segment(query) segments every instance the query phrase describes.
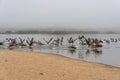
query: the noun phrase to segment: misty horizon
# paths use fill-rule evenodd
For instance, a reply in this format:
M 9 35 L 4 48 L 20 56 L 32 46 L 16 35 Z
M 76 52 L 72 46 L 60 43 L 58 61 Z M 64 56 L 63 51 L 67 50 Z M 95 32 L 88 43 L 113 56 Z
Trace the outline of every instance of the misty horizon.
M 120 32 L 120 10 L 119 11 L 120 5 L 120 1 L 118 0 L 99 0 L 101 1 L 95 0 L 54 0 L 18 0 L 0 0 L 0 31 L 4 31 L 9 30 L 13 31 L 16 30 L 29 30 L 48 29 L 63 29 L 70 30 L 68 29 L 79 30 L 88 30 L 104 31 L 109 31 Z
M 25 28 L 21 29 L 23 28 L 19 29 L 5 29 L 7 28 L 1 29 L 0 27 L 0 32 L 5 32 L 10 31 L 11 32 L 15 32 L 24 31 L 22 32 L 27 31 L 37 31 L 37 32 L 41 31 L 39 32 L 44 31 L 79 31 L 82 32 L 80 31 L 86 32 L 90 32 L 88 31 L 93 32 L 101 32 L 99 33 L 110 32 L 119 33 L 119 30 L 111 28 L 93 28 L 95 29 L 91 28 L 86 28 L 88 29 L 84 28 L 81 29 L 80 27 L 79 29 L 75 28 L 70 28 L 64 27 L 66 28 L 59 28 L 61 27 L 57 28 L 55 27 L 51 27 L 49 28 Z

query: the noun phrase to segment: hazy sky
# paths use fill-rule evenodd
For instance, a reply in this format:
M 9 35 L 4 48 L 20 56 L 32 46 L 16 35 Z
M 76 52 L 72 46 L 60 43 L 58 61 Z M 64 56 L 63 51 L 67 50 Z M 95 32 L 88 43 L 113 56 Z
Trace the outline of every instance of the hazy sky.
M 120 0 L 0 0 L 0 28 L 4 28 L 2 27 L 8 28 L 12 28 L 17 27 L 17 30 L 20 26 L 20 28 L 27 27 L 25 28 L 34 27 L 39 27 L 43 28 L 50 27 L 63 27 L 68 26 L 66 27 L 81 28 L 87 28 L 87 27 L 91 28 L 95 28 L 112 27 L 119 27 L 120 25 Z

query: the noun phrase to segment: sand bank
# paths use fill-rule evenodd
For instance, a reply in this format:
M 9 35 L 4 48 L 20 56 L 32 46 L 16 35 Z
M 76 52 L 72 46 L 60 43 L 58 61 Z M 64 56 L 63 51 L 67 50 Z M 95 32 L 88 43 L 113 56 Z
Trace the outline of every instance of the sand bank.
M 93 63 L 84 61 L 76 60 L 68 58 L 62 56 L 54 55 L 46 53 L 40 53 L 26 52 L 20 51 L 22 52 L 17 51 L 1 50 L 0 51 L 0 80 L 120 80 L 120 68 L 109 66 L 101 64 Z

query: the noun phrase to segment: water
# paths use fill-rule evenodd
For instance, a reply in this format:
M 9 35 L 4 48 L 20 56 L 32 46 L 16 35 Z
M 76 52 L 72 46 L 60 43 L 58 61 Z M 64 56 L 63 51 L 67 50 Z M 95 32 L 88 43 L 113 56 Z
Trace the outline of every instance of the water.
M 27 47 L 21 48 L 13 48 L 16 50 L 32 51 L 37 52 L 47 52 L 56 54 L 61 55 L 72 58 L 77 59 L 84 60 L 92 62 L 95 62 L 102 63 L 114 66 L 120 67 L 120 41 L 116 42 L 113 42 L 109 44 L 105 42 L 104 40 L 105 39 L 111 40 L 109 39 L 112 38 L 118 38 L 116 39 L 120 38 L 120 34 L 66 34 L 62 35 L 50 34 L 0 34 L 0 42 L 4 40 L 5 42 L 4 46 L 0 46 L 1 49 L 7 49 L 6 44 L 7 46 L 6 38 L 17 38 L 18 43 L 19 41 L 19 37 L 23 38 L 21 39 L 26 39 L 27 41 L 27 37 L 31 38 L 34 37 L 34 40 L 38 41 L 38 40 L 42 42 L 42 43 L 46 43 L 45 42 L 43 39 L 44 37 L 47 41 L 48 40 L 52 37 L 55 39 L 60 38 L 63 36 L 64 38 L 63 45 L 58 47 L 54 46 L 45 45 L 41 46 L 35 46 L 31 48 L 31 49 Z M 78 38 L 79 35 L 83 35 L 87 38 L 89 37 L 93 38 L 97 38 L 102 40 L 104 41 L 103 44 L 102 42 L 103 46 L 102 48 L 90 48 L 87 46 L 83 46 L 79 45 L 79 40 L 77 40 L 74 44 L 77 48 L 76 50 L 72 50 L 68 49 L 69 43 L 68 45 L 67 40 L 69 37 L 73 37 L 74 39 Z

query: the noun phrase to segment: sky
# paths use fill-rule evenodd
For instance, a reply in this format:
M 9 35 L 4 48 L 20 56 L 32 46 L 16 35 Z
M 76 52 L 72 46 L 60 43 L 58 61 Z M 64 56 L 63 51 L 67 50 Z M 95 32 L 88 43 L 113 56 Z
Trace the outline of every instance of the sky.
M 97 29 L 102 28 L 102 29 L 106 28 L 113 29 L 119 30 L 118 29 L 120 26 L 120 0 L 0 0 L 0 29 L 19 29 L 42 28 L 65 28 L 84 29 L 88 29 L 86 28 L 93 29 Z

